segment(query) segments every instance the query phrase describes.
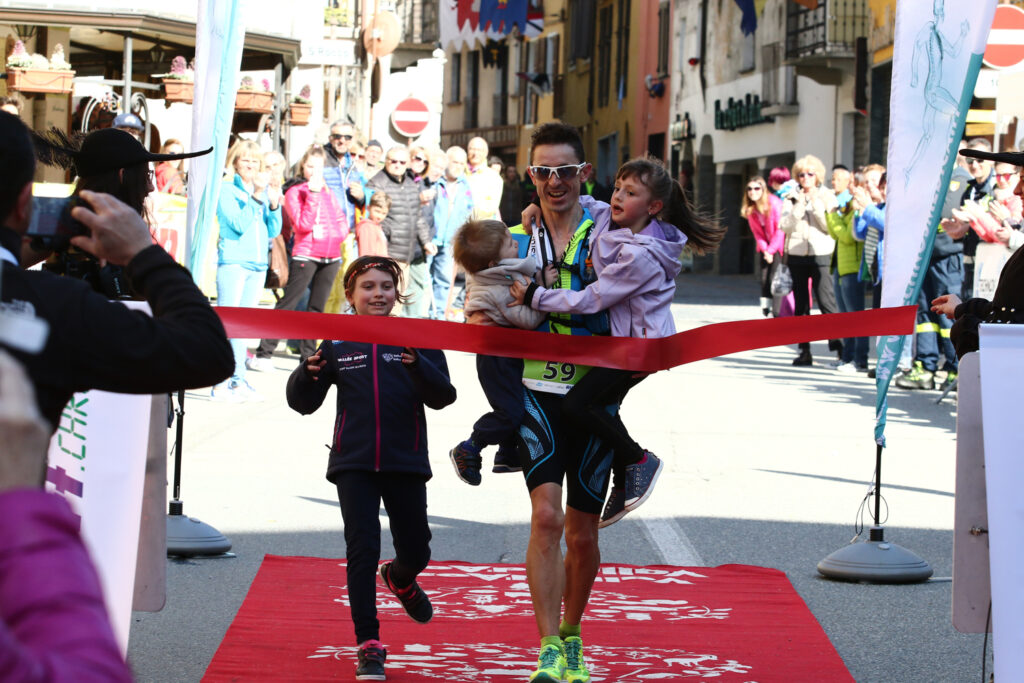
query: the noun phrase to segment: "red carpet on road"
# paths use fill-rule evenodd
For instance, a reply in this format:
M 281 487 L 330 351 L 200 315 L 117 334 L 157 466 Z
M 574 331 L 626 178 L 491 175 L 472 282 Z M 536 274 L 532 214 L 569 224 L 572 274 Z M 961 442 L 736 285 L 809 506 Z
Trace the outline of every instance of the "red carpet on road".
M 583 624 L 584 649 L 594 681 L 636 682 L 712 679 L 718 682 L 853 681 L 825 634 L 782 571 L 743 565 L 691 568 L 656 566 L 602 565 Z M 418 580 L 434 604 L 434 619 L 426 626 L 412 621 L 378 580 L 378 608 L 383 643 L 387 646 L 387 678 L 394 683 L 434 681 L 471 682 L 525 681 L 535 666 L 539 643 L 523 566 L 433 562 Z M 330 681 L 354 679 L 355 651 L 353 629 L 349 619 L 344 560 L 266 555 L 244 602 L 206 672 L 203 681 Z

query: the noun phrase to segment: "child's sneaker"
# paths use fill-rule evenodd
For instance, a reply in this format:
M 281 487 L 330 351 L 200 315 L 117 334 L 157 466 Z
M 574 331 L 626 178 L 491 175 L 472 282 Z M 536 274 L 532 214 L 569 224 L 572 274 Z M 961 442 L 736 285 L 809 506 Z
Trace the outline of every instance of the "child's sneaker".
M 513 473 L 522 471 L 522 467 L 519 461 L 517 452 L 515 448 L 503 445 L 499 445 L 498 449 L 495 455 L 494 462 L 492 469 L 492 473 Z
M 645 458 L 639 462 L 626 466 L 625 501 L 625 510 L 631 511 L 640 506 L 650 495 L 664 464 L 651 452 L 645 450 Z
M 552 643 L 541 648 L 538 659 L 538 668 L 529 676 L 529 681 L 541 683 L 559 683 L 565 678 L 567 667 L 566 659 L 561 648 Z
M 623 488 L 619 487 L 613 487 L 611 491 L 605 507 L 602 513 L 598 528 L 604 528 L 613 524 L 618 521 L 628 513 L 625 507 L 625 492 Z
M 386 680 L 384 665 L 387 653 L 381 642 L 376 640 L 368 640 L 361 645 L 357 655 L 358 661 L 356 675 L 356 680 L 373 680 L 382 681 Z
M 386 562 L 380 566 L 379 573 L 386 586 L 399 600 L 407 614 L 415 621 L 422 623 L 427 623 L 432 619 L 433 613 L 432 606 L 428 597 L 415 581 L 405 588 L 399 589 L 390 581 L 390 572 L 391 562 Z
M 481 484 L 481 475 L 480 471 L 482 463 L 479 449 L 468 441 L 463 441 L 450 451 L 450 458 L 455 468 L 458 478 L 468 484 L 475 486 Z

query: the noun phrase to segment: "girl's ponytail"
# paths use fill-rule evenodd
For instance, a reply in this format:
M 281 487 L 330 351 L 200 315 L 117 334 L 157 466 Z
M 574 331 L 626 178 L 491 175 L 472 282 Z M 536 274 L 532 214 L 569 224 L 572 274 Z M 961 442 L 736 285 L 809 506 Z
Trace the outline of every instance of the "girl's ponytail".
M 687 236 L 687 245 L 694 254 L 702 255 L 715 251 L 727 232 L 727 227 L 720 224 L 711 217 L 696 211 L 693 207 L 677 181 L 670 180 L 671 184 L 670 195 L 661 214 L 665 221 L 674 225 Z

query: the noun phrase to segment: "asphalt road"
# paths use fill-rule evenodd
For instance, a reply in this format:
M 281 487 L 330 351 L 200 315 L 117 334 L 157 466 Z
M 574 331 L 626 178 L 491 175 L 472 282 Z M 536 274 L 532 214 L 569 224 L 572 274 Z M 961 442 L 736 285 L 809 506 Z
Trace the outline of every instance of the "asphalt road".
M 829 357 L 824 343 L 816 343 L 812 368 L 793 368 L 794 348 L 774 347 L 700 362 L 653 375 L 631 392 L 623 408 L 623 419 L 640 442 L 663 458 L 667 466 L 650 501 L 601 534 L 602 557 L 607 562 L 709 566 L 738 563 L 782 569 L 825 630 L 856 681 L 936 682 L 980 680 L 983 636 L 957 633 L 951 623 L 953 502 L 955 462 L 955 398 L 936 404 L 938 393 L 892 390 L 883 486 L 887 539 L 916 552 L 933 566 L 935 579 L 916 585 L 849 584 L 821 578 L 816 563 L 851 540 L 874 467 L 874 383 L 864 375 L 844 376 L 823 367 Z M 344 545 L 334 488 L 323 478 L 333 417 L 331 406 L 303 418 L 284 404 L 284 382 L 296 359 L 281 355 L 273 373 L 250 373 L 250 379 L 267 401 L 235 405 L 210 402 L 200 391 L 187 394 L 182 494 L 187 514 L 211 524 L 231 539 L 233 558 L 168 560 L 167 606 L 161 613 L 134 613 L 128 657 L 140 681 L 199 681 L 242 601 L 264 554 L 344 557 Z M 457 481 L 446 455 L 449 448 L 465 437 L 484 404 L 470 355 L 451 353 L 447 356 L 460 399 L 451 407 L 428 415 L 433 477 L 427 488 L 435 560 L 524 563 L 530 511 L 521 476 L 485 474 L 480 488 Z M 758 316 L 756 283 L 749 277 L 721 277 L 682 275 L 675 313 L 679 329 Z

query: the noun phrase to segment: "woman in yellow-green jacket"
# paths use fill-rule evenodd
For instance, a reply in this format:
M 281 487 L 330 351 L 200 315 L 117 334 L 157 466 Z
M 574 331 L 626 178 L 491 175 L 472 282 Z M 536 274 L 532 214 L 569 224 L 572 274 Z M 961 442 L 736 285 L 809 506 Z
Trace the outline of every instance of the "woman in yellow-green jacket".
M 834 281 L 837 303 L 840 312 L 862 311 L 865 307 L 865 285 L 860 279 L 859 271 L 863 253 L 863 242 L 856 239 L 853 227 L 858 213 L 853 200 L 826 213 L 826 219 L 829 235 L 836 241 Z M 840 359 L 835 366 L 836 371 L 845 373 L 866 372 L 869 341 L 867 337 L 844 338 Z

